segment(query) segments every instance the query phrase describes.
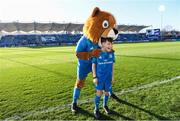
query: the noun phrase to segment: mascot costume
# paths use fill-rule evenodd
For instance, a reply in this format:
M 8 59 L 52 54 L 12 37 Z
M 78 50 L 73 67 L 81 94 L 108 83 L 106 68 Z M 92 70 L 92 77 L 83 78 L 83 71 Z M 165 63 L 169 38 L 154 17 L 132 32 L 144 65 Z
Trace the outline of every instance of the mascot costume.
M 101 11 L 97 6 L 93 11 L 90 17 L 88 18 L 83 27 L 83 35 L 78 42 L 76 48 L 76 55 L 78 59 L 77 72 L 77 78 L 74 89 L 73 96 L 73 101 L 71 107 L 72 112 L 76 112 L 78 110 L 77 103 L 78 97 L 79 99 L 81 89 L 84 85 L 84 83 L 88 74 L 91 72 L 92 72 L 92 65 L 91 58 L 94 57 L 98 57 L 101 51 L 100 46 L 101 48 L 101 38 L 112 38 L 113 40 L 117 38 L 118 34 L 118 32 L 115 28 L 116 24 L 116 21 L 114 17 L 111 13 L 105 11 Z

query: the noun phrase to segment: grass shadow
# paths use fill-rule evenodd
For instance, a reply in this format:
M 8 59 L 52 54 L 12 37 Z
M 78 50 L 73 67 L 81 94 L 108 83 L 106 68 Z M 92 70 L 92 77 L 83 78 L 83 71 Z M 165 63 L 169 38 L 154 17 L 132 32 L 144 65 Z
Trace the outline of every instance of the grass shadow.
M 116 100 L 118 103 L 127 105 L 137 109 L 146 113 L 158 119 L 159 120 L 171 120 L 169 118 L 158 115 L 150 111 L 137 106 L 137 105 L 132 104 L 128 102 L 121 99 L 115 95 L 114 94 L 112 98 Z
M 79 107 L 78 108 L 78 112 L 75 113 L 77 114 L 81 114 L 86 116 L 93 117 L 95 119 L 93 112 L 91 113 Z M 105 115 L 101 113 L 100 116 L 101 114 L 100 119 L 97 120 L 116 120 L 107 115 Z
M 117 120 L 112 118 L 113 116 L 120 117 L 124 120 L 134 120 L 130 118 L 120 114 L 121 113 L 116 112 L 112 110 L 109 111 L 112 112 L 108 115 L 104 114 L 101 112 L 100 113 L 100 118 L 97 120 Z M 74 113 L 76 114 L 80 114 L 94 118 L 96 120 L 92 111 L 92 113 L 88 112 L 90 111 L 85 110 L 80 107 L 78 107 L 78 112 Z
M 109 115 L 120 117 L 124 119 L 122 120 L 133 120 L 135 119 L 130 118 L 119 113 L 112 110 L 110 110 L 111 114 Z

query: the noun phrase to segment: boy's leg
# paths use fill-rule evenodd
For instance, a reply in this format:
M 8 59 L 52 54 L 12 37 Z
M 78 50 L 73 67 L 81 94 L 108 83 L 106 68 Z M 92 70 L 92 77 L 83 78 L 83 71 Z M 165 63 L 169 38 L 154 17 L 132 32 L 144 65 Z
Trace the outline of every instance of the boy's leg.
M 97 90 L 94 102 L 95 102 L 95 106 L 94 113 L 95 118 L 98 119 L 100 116 L 99 107 L 100 99 L 102 94 L 102 90 Z
M 113 98 L 116 98 L 116 95 L 113 93 L 112 89 L 112 85 L 109 89 L 109 96 Z
M 105 92 L 105 94 L 103 100 L 103 107 L 107 106 L 108 101 L 109 97 L 109 92 Z
M 109 89 L 109 96 L 111 96 L 113 94 L 112 89 L 112 85 Z
M 110 113 L 110 111 L 107 105 L 110 94 L 111 96 L 112 88 L 111 81 L 108 81 L 108 79 L 105 83 L 105 94 L 103 100 L 103 107 L 104 111 L 108 114 Z
M 109 97 L 109 91 L 105 91 L 105 94 L 103 100 L 103 108 L 107 115 L 108 113 L 109 115 L 110 111 L 107 105 Z
M 100 100 L 102 94 L 102 90 L 97 90 L 97 92 L 95 98 L 95 110 L 99 110 L 99 106 Z

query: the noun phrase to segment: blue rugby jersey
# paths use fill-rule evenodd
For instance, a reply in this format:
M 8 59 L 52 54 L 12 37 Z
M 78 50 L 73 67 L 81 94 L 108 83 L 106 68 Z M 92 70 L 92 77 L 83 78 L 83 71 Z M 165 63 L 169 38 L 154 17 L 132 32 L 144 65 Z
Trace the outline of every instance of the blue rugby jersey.
M 98 44 L 95 44 L 90 40 L 84 36 L 82 36 L 78 42 L 76 48 L 76 52 L 90 52 L 94 49 L 95 49 L 99 48 Z
M 96 75 L 98 79 L 98 81 L 111 81 L 112 79 L 112 70 L 113 64 L 115 61 L 115 57 L 114 52 L 101 52 L 99 57 L 98 58 L 94 57 L 93 56 L 92 63 L 95 63 L 96 65 Z

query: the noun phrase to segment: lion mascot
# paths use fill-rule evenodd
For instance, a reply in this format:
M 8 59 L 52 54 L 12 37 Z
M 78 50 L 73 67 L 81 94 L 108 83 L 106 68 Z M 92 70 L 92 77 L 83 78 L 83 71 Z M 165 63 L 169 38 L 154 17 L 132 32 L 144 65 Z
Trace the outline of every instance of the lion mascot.
M 101 11 L 98 7 L 95 7 L 92 13 L 88 19 L 86 21 L 83 27 L 83 35 L 78 42 L 76 48 L 76 55 L 78 59 L 77 72 L 77 78 L 74 89 L 73 96 L 73 100 L 71 106 L 71 108 L 72 112 L 76 112 L 78 110 L 77 103 L 78 97 L 79 99 L 81 89 L 84 85 L 84 83 L 88 74 L 91 72 L 92 72 L 92 65 L 91 58 L 94 57 L 98 57 L 101 51 L 100 52 L 101 42 L 101 38 L 112 38 L 113 40 L 117 38 L 118 34 L 118 31 L 115 29 L 116 25 L 116 21 L 114 17 L 111 13 L 105 11 Z

